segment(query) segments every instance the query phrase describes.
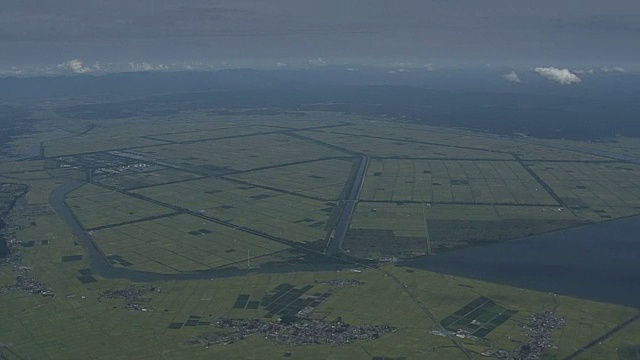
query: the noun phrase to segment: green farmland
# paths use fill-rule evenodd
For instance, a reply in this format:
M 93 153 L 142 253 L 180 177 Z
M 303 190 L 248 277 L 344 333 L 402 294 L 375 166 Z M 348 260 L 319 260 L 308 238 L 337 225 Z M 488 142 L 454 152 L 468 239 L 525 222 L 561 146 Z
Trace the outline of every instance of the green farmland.
M 6 236 L 19 256 L 0 265 L 0 359 L 367 359 L 498 359 L 501 350 L 514 354 L 529 344 L 532 317 L 548 311 L 562 318 L 563 326 L 549 332 L 544 359 L 637 359 L 640 310 L 634 307 L 594 301 L 422 270 L 385 262 L 427 256 L 640 214 L 640 165 L 592 154 L 587 145 L 560 141 L 535 141 L 522 137 L 500 138 L 465 130 L 423 126 L 382 117 L 362 117 L 340 113 L 283 111 L 276 115 L 192 112 L 95 121 L 43 116 L 28 136 L 16 137 L 0 163 L 1 182 L 15 184 L 4 188 L 3 199 L 20 198 L 6 218 Z M 285 322 L 300 316 L 307 326 L 347 324 L 364 330 L 387 325 L 393 330 L 373 339 L 306 344 L 279 340 L 278 335 L 256 332 L 227 342 L 202 341 L 229 335 L 217 323 L 222 318 L 275 322 L 282 316 Z M 348 205 L 353 205 L 339 254 L 328 251 Z M 635 141 L 622 139 L 618 143 L 594 144 L 594 149 L 636 154 Z M 26 156 L 23 151 L 34 144 L 43 146 L 40 156 Z M 33 294 L 24 284 L 47 288 Z M 356 181 L 362 164 L 362 188 Z M 556 148 L 570 143 L 573 150 Z

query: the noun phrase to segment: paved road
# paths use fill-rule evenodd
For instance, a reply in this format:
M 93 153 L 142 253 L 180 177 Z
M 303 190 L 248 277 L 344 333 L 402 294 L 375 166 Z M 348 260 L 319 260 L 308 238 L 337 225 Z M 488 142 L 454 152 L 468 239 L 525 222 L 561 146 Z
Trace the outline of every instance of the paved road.
M 356 206 L 365 178 L 369 162 L 369 158 L 363 155 L 355 178 L 345 199 L 341 201 L 343 208 L 342 213 L 336 225 L 325 250 L 325 253 L 336 255 L 342 252 L 342 245 L 350 224 L 352 216 Z

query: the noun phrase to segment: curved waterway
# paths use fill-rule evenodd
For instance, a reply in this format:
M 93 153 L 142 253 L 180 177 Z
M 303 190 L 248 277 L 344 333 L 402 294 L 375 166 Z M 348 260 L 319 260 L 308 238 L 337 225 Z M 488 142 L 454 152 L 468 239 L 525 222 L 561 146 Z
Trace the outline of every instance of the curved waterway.
M 85 184 L 83 181 L 70 180 L 57 187 L 49 196 L 48 201 L 71 230 L 75 240 L 83 246 L 89 256 L 91 272 L 105 278 L 123 278 L 139 282 L 179 280 L 195 280 L 247 275 L 253 273 L 280 273 L 314 271 L 325 271 L 338 270 L 353 267 L 353 264 L 339 263 L 331 263 L 299 265 L 265 266 L 254 269 L 238 269 L 234 268 L 167 274 L 142 271 L 124 268 L 113 267 L 82 226 L 65 201 L 65 195 Z
M 632 217 L 504 242 L 398 262 L 400 266 L 416 268 L 516 286 L 535 290 L 636 307 L 640 307 L 640 217 Z M 82 186 L 84 181 L 68 181 L 56 188 L 49 197 L 49 202 L 71 230 L 76 240 L 83 245 L 89 256 L 92 272 L 105 278 L 124 278 L 135 281 L 194 280 L 247 275 L 251 273 L 282 273 L 308 271 L 328 271 L 345 269 L 354 265 L 332 263 L 320 264 L 269 266 L 253 269 L 216 269 L 205 271 L 165 274 L 112 267 L 64 201 L 66 194 Z
M 506 284 L 529 289 L 630 306 L 640 308 L 640 216 L 627 218 L 591 225 L 484 246 L 471 248 L 400 262 L 400 265 L 486 281 Z

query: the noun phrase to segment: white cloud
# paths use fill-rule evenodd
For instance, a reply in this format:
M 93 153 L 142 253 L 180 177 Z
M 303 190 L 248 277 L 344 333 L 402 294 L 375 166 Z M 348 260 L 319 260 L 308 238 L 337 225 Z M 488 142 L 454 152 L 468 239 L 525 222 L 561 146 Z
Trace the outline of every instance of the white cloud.
M 521 81 L 519 77 L 515 71 L 511 71 L 510 73 L 506 74 L 503 75 L 504 78 L 509 81 L 512 82 L 520 83 Z
M 346 69 L 346 70 L 351 72 L 356 71 L 358 70 L 352 67 L 350 67 Z
M 57 65 L 58 68 L 64 70 L 69 70 L 75 73 L 79 74 L 83 74 L 91 72 L 94 70 L 93 68 L 84 66 L 82 61 L 78 59 L 73 59 Z
M 405 73 L 410 72 L 410 71 L 404 68 L 397 68 L 399 69 L 391 70 L 390 73 L 392 74 Z
M 0 69 L 0 75 L 5 76 L 18 76 L 23 75 L 27 73 L 28 72 L 23 69 L 19 68 L 16 66 L 11 66 L 10 68 L 6 69 Z
M 179 70 L 194 71 L 211 70 L 215 68 L 215 66 L 211 64 L 205 63 L 198 61 L 192 61 L 190 62 L 182 62 L 174 63 L 167 65 L 163 65 L 164 68 L 160 70 Z
M 550 80 L 555 81 L 561 84 L 565 84 L 580 83 L 582 80 L 575 74 L 571 72 L 566 68 L 560 69 L 553 67 L 538 67 L 533 70 L 540 75 Z
M 320 58 L 312 59 L 308 60 L 308 63 L 313 66 L 324 66 L 327 64 L 325 60 L 323 58 L 319 57 Z
M 280 68 L 287 67 L 288 65 L 287 63 L 281 62 L 276 62 L 276 67 Z
M 592 69 L 577 69 L 573 71 L 573 72 L 577 74 L 593 74 L 594 72 L 594 70 Z
M 606 73 L 615 72 L 623 73 L 627 70 L 621 67 L 602 67 L 601 70 L 602 71 Z
M 146 62 L 138 63 L 130 62 L 129 65 L 131 71 L 137 71 L 141 72 L 148 71 L 157 71 L 168 70 L 168 67 L 162 64 L 154 64 Z
M 435 71 L 434 65 L 429 63 L 425 65 L 425 69 L 429 72 L 431 72 Z

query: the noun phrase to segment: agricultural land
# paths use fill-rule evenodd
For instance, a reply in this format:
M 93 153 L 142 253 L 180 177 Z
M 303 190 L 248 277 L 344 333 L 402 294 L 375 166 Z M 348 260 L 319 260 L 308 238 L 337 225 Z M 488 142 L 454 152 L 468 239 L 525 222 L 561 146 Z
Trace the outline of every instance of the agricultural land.
M 539 140 L 522 136 L 499 136 L 460 129 L 426 126 L 390 118 L 318 111 L 236 112 L 217 113 L 201 110 L 97 120 L 83 120 L 42 108 L 30 118 L 32 129 L 15 136 L 5 144 L 0 162 L 0 209 L 4 257 L 0 266 L 0 359 L 206 359 L 510 359 L 638 359 L 640 344 L 640 310 L 633 306 L 596 301 L 445 274 L 402 265 L 406 261 L 437 256 L 465 249 L 640 215 L 640 163 L 613 155 L 637 156 L 640 142 L 635 138 L 597 144 L 558 140 Z

